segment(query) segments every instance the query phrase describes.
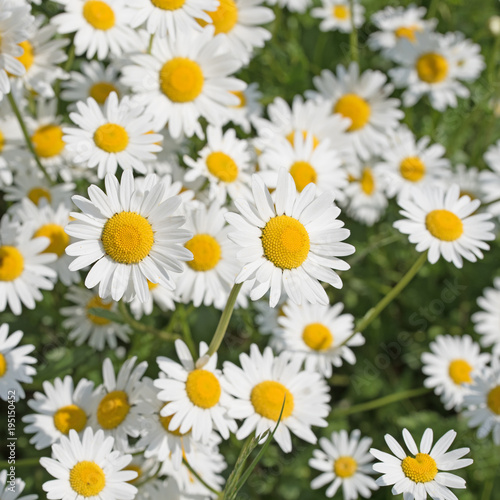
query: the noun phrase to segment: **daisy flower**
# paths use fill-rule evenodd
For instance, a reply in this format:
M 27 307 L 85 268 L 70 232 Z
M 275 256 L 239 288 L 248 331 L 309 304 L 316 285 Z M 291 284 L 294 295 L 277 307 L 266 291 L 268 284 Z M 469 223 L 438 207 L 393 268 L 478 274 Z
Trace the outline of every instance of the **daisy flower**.
M 29 384 L 33 382 L 32 376 L 36 374 L 36 369 L 30 365 L 34 364 L 38 361 L 28 354 L 35 350 L 35 346 L 29 345 L 18 346 L 24 334 L 19 330 L 14 332 L 9 336 L 9 325 L 4 323 L 0 327 L 0 398 L 6 401 L 12 398 L 12 392 L 16 401 L 25 397 L 25 393 L 21 383 L 27 383 Z
M 332 498 L 342 486 L 344 500 L 356 500 L 360 495 L 364 498 L 370 498 L 373 491 L 378 489 L 377 482 L 367 474 L 373 474 L 372 463 L 373 459 L 368 451 L 372 443 L 372 439 L 368 437 L 361 438 L 361 432 L 355 429 L 350 436 L 344 429 L 339 432 L 333 432 L 329 439 L 324 437 L 319 440 L 320 449 L 313 450 L 313 458 L 309 460 L 309 467 L 323 472 L 311 482 L 311 489 L 319 489 L 331 482 L 326 491 L 326 496 Z
M 498 327 L 500 323 L 500 278 L 495 278 L 493 282 L 493 288 L 484 288 L 482 296 L 477 299 L 477 303 L 481 310 L 473 314 L 471 318 L 474 324 L 474 328 L 477 333 L 481 335 L 480 342 L 483 347 L 492 347 L 495 354 L 500 354 L 500 331 Z
M 157 398 L 166 403 L 159 414 L 163 417 L 172 417 L 167 430 L 185 434 L 190 431 L 195 441 L 208 442 L 213 429 L 217 430 L 224 439 L 228 439 L 231 432 L 236 432 L 236 422 L 227 415 L 227 408 L 231 406 L 231 399 L 221 381 L 221 371 L 216 368 L 217 362 L 217 354 L 212 355 L 206 363 L 199 369 L 195 363 L 185 343 L 180 340 L 176 340 L 175 345 L 176 351 L 181 364 L 162 356 L 157 358 L 158 366 L 168 377 L 154 380 L 155 387 L 160 389 Z M 208 350 L 207 343 L 201 342 L 199 348 L 200 358 L 206 354 Z
M 277 320 L 279 326 L 273 332 L 272 344 L 293 357 L 305 363 L 306 370 L 319 372 L 326 378 L 332 377 L 332 367 L 341 367 L 344 360 L 351 364 L 356 363 L 356 358 L 350 347 L 363 345 L 365 340 L 361 333 L 354 333 L 354 317 L 349 314 L 341 314 L 344 307 L 343 303 L 338 303 L 333 306 L 316 304 L 305 304 L 301 306 L 292 303 L 288 303 L 283 306 L 283 313 Z
M 181 262 L 192 259 L 192 254 L 182 246 L 192 235 L 181 227 L 185 221 L 185 217 L 172 215 L 181 203 L 180 197 L 172 197 L 160 203 L 166 186 L 153 174 L 148 176 L 142 190 L 136 188 L 131 170 L 125 170 L 122 175 L 120 184 L 115 176 L 107 174 L 105 180 L 106 194 L 94 184 L 88 188 L 89 200 L 80 196 L 74 196 L 73 201 L 83 213 L 70 213 L 76 220 L 70 222 L 66 228 L 67 234 L 81 240 L 66 247 L 66 254 L 77 258 L 68 267 L 72 271 L 81 269 L 93 264 L 85 280 L 86 287 L 91 289 L 99 283 L 99 294 L 102 299 L 111 296 L 114 300 L 119 300 L 123 297 L 130 302 L 136 295 L 142 302 L 148 301 L 148 281 L 173 289 L 173 284 L 169 272 L 182 272 Z
M 352 30 L 352 24 L 354 23 L 355 28 L 359 28 L 364 22 L 364 7 L 359 4 L 359 0 L 354 1 L 354 11 L 351 12 L 350 2 L 345 0 L 322 0 L 322 7 L 313 8 L 311 12 L 313 17 L 321 19 L 320 28 L 321 31 L 333 31 L 337 30 L 344 33 L 350 33 Z
M 382 151 L 387 144 L 387 135 L 399 125 L 398 120 L 405 116 L 399 108 L 400 100 L 389 97 L 393 90 L 393 86 L 386 83 L 387 78 L 382 72 L 369 70 L 360 74 L 358 65 L 352 62 L 348 68 L 338 64 L 336 76 L 330 70 L 323 70 L 320 76 L 313 77 L 313 82 L 318 91 L 307 91 L 306 96 L 316 99 L 321 98 L 327 101 L 326 105 L 331 109 L 332 113 L 340 114 L 351 121 L 348 130 L 347 139 L 354 151 L 366 160 L 371 154 L 376 154 Z
M 463 164 L 458 164 L 453 169 L 451 174 L 450 183 L 458 184 L 460 189 L 460 194 L 469 196 L 472 200 L 479 199 L 483 202 L 484 194 L 480 178 L 481 172 L 475 167 L 468 167 Z
M 333 195 L 327 191 L 316 197 L 316 185 L 310 184 L 298 195 L 292 175 L 281 169 L 278 178 L 274 201 L 259 175 L 252 176 L 253 204 L 241 199 L 234 202 L 240 213 L 226 213 L 226 219 L 235 230 L 229 234 L 229 238 L 242 248 L 237 256 L 244 267 L 236 278 L 236 284 L 256 277 L 256 281 L 250 295 L 252 300 L 257 300 L 270 290 L 270 306 L 275 307 L 281 297 L 282 287 L 290 299 L 300 305 L 304 300 L 313 303 L 328 304 L 328 297 L 323 287 L 318 280 L 322 280 L 337 288 L 342 288 L 342 281 L 334 270 L 349 270 L 349 265 L 337 257 L 353 254 L 354 246 L 342 242 L 351 234 L 337 218 L 341 211 L 333 204 Z
M 456 498 L 449 488 L 466 488 L 465 480 L 451 473 L 442 471 L 456 470 L 470 465 L 474 460 L 461 458 L 471 450 L 467 448 L 462 448 L 448 452 L 447 451 L 456 437 L 456 431 L 450 430 L 433 445 L 433 431 L 429 427 L 423 434 L 419 450 L 413 438 L 407 429 L 403 429 L 403 438 L 409 451 L 412 456 L 408 455 L 395 439 L 389 434 L 385 434 L 385 440 L 390 449 L 395 456 L 372 448 L 370 452 L 379 462 L 373 465 L 374 470 L 384 474 L 376 480 L 379 486 L 394 485 L 391 491 L 393 495 L 403 494 L 406 500 L 425 500 L 428 494 L 433 500 L 441 500 L 445 498 Z
M 472 384 L 472 377 L 483 370 L 489 360 L 490 355 L 486 353 L 480 353 L 480 347 L 467 335 L 460 337 L 453 337 L 449 335 L 442 335 L 437 337 L 435 341 L 430 343 L 429 347 L 431 352 L 422 353 L 423 372 L 427 377 L 424 382 L 425 387 L 433 388 L 436 395 L 440 396 L 446 410 L 461 408 L 464 396 L 470 393 L 468 384 Z
M 87 428 L 81 439 L 75 430 L 71 430 L 68 437 L 62 435 L 60 443 L 52 445 L 52 458 L 42 457 L 40 463 L 54 479 L 46 482 L 41 486 L 47 494 L 47 498 L 53 500 L 68 498 L 91 497 L 97 500 L 133 500 L 137 491 L 136 487 L 127 483 L 138 475 L 136 471 L 123 470 L 132 459 L 132 455 L 123 454 L 119 451 L 113 451 L 114 440 L 111 436 L 106 438 L 102 430 L 94 432 L 91 428 Z
M 137 33 L 127 25 L 129 14 L 123 7 L 122 0 L 55 0 L 64 6 L 65 12 L 52 17 L 51 21 L 57 28 L 57 32 L 64 35 L 74 33 L 75 55 L 80 56 L 84 54 L 89 60 L 96 56 L 100 61 L 111 55 L 116 57 L 135 49 L 140 42 Z
M 183 132 L 188 138 L 194 135 L 203 138 L 203 131 L 198 119 L 203 116 L 210 124 L 222 126 L 229 119 L 228 106 L 238 106 L 239 98 L 231 92 L 244 90 L 246 85 L 242 81 L 230 76 L 240 68 L 241 63 L 231 55 L 222 36 L 214 36 L 214 28 L 208 25 L 200 32 L 193 30 L 185 30 L 174 39 L 155 37 L 150 54 L 139 54 L 130 56 L 131 63 L 122 69 L 122 82 L 131 88 L 136 100 L 146 106 L 146 110 L 155 117 L 153 130 L 159 130 L 168 123 L 168 130 L 174 139 L 179 138 Z
M 161 146 L 157 144 L 162 138 L 161 134 L 150 133 L 153 128 L 151 116 L 144 112 L 143 106 L 134 105 L 126 95 L 119 103 L 117 94 L 113 91 L 107 99 L 102 110 L 94 99 L 89 97 L 86 102 L 77 102 L 78 112 L 69 113 L 71 119 L 79 128 L 64 128 L 64 141 L 68 144 L 67 149 L 74 154 L 73 161 L 77 163 L 83 163 L 89 168 L 97 168 L 98 177 L 102 179 L 107 174 L 115 174 L 118 165 L 123 169 L 134 169 L 142 173 L 147 173 L 143 162 L 155 160 L 155 152 L 161 151 Z
M 225 385 L 229 393 L 236 398 L 231 404 L 229 412 L 230 417 L 245 420 L 236 433 L 236 437 L 241 440 L 255 431 L 256 436 L 261 436 L 265 431 L 274 429 L 283 408 L 282 419 L 273 437 L 285 453 L 292 452 L 291 433 L 312 444 L 316 443 L 316 438 L 310 426 L 326 427 L 327 423 L 325 419 L 329 415 L 330 408 L 328 404 L 330 400 L 329 389 L 326 383 L 319 373 L 301 370 L 301 361 L 297 359 L 291 360 L 286 352 L 276 357 L 270 347 L 266 347 L 262 354 L 256 344 L 250 346 L 250 356 L 244 353 L 239 356 L 241 368 L 230 362 L 224 362 L 224 373 Z
M 14 476 L 14 482 L 15 486 L 12 488 L 11 480 L 12 480 L 11 474 L 7 475 L 7 470 L 2 470 L 0 473 L 0 496 L 5 500 L 36 500 L 39 496 L 35 494 L 20 496 L 24 490 L 25 486 L 25 482 L 19 478 Z
M 56 377 L 53 384 L 47 381 L 43 382 L 44 393 L 36 391 L 33 398 L 28 401 L 28 406 L 37 413 L 26 415 L 21 419 L 28 424 L 24 429 L 26 433 L 35 435 L 29 441 L 38 450 L 46 448 L 57 442 L 72 429 L 79 433 L 85 429 L 90 415 L 90 409 L 94 384 L 86 379 L 81 379 L 75 388 L 72 377 L 68 375 L 62 380 Z
M 130 308 L 134 318 L 138 320 L 144 315 L 149 316 L 153 311 L 154 305 L 157 305 L 163 312 L 175 309 L 175 302 L 174 300 L 176 295 L 174 291 L 158 284 L 155 284 L 148 281 L 148 285 L 149 295 L 145 302 L 141 302 L 138 297 L 134 298 L 130 304 Z
M 22 132 L 18 121 L 12 113 L 6 112 L 4 116 L 0 117 L 0 185 L 3 191 L 5 186 L 11 186 L 13 179 L 13 172 L 17 170 L 16 166 L 24 163 L 27 153 L 20 148 L 23 144 Z
M 490 146 L 484 155 L 485 162 L 490 170 L 484 170 L 479 173 L 479 179 L 484 196 L 484 202 L 488 203 L 487 210 L 495 216 L 500 217 L 500 140 Z
M 465 38 L 464 34 L 461 32 L 454 32 L 452 33 L 447 33 L 443 36 L 447 39 L 456 63 L 456 77 L 461 80 L 468 81 L 475 81 L 479 76 L 486 66 L 484 58 L 481 54 L 481 46 L 472 42 L 471 40 Z
M 282 8 L 286 8 L 291 12 L 304 13 L 311 4 L 313 2 L 310 0 L 268 0 L 268 5 L 276 5 Z
M 450 163 L 444 156 L 446 152 L 445 148 L 439 144 L 430 144 L 431 139 L 427 136 L 417 140 L 413 134 L 407 127 L 403 126 L 391 135 L 389 145 L 381 154 L 381 160 L 376 166 L 383 174 L 386 181 L 388 197 L 398 196 L 398 199 L 407 198 L 413 186 L 423 186 L 434 185 L 451 174 Z
M 184 161 L 190 168 L 184 177 L 187 182 L 192 182 L 201 177 L 209 180 L 209 191 L 208 195 L 210 200 L 216 200 L 221 204 L 225 203 L 228 194 L 232 199 L 241 198 L 250 198 L 250 176 L 253 165 L 248 142 L 237 138 L 235 129 L 228 129 L 225 133 L 220 127 L 208 126 L 207 131 L 207 144 L 199 153 L 196 160 L 184 155 Z
M 236 125 L 240 126 L 245 133 L 249 134 L 254 120 L 262 115 L 262 107 L 260 100 L 262 97 L 262 93 L 258 88 L 258 83 L 252 81 L 244 90 L 233 92 L 239 100 L 238 104 L 228 107 L 229 119 Z
M 270 307 L 269 302 L 266 300 L 253 302 L 257 314 L 255 316 L 255 322 L 260 333 L 266 335 L 272 334 L 277 327 L 278 329 L 278 319 L 284 314 L 283 310 L 287 302 L 285 297 L 281 297 L 276 307 Z
M 488 221 L 492 215 L 484 213 L 472 215 L 480 205 L 480 200 L 472 200 L 467 196 L 460 197 L 460 191 L 458 185 L 454 184 L 446 190 L 439 186 L 423 188 L 414 188 L 409 197 L 398 201 L 402 209 L 399 213 L 407 218 L 394 223 L 394 227 L 404 234 L 408 234 L 410 243 L 416 243 L 416 250 L 420 252 L 428 250 L 428 259 L 431 264 L 435 264 L 441 255 L 447 262 L 453 262 L 456 267 L 461 268 L 463 264 L 463 258 L 472 262 L 476 262 L 478 258 L 483 258 L 482 250 L 489 250 L 489 246 L 485 241 L 495 240 L 495 235 L 491 232 L 494 228 L 494 224 Z
M 0 221 L 0 312 L 5 311 L 7 304 L 14 315 L 20 315 L 23 305 L 29 309 L 35 309 L 35 302 L 42 300 L 43 296 L 40 290 L 52 290 L 54 285 L 50 279 L 56 278 L 56 272 L 46 265 L 56 260 L 57 256 L 51 253 L 44 253 L 51 241 L 45 237 L 39 237 L 31 239 L 32 231 L 28 225 L 22 225 L 18 222 L 12 222 L 6 213 Z

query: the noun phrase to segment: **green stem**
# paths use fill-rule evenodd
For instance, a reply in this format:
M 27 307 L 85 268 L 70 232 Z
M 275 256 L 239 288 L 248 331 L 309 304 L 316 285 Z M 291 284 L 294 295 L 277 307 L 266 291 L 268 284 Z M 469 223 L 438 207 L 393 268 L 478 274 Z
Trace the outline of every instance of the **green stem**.
M 349 0 L 350 8 L 351 31 L 350 36 L 350 51 L 351 61 L 355 62 L 359 64 L 359 54 L 358 37 L 357 28 L 355 27 L 354 16 L 354 6 L 355 8 L 354 0 Z
M 245 441 L 243 446 L 240 451 L 234 467 L 227 481 L 224 489 L 219 498 L 219 500 L 225 499 L 227 492 L 232 492 L 234 488 L 238 482 L 243 472 L 243 468 L 250 454 L 255 447 L 255 442 L 254 437 L 251 433 Z
M 243 284 L 242 282 L 238 284 L 234 284 L 229 296 L 225 307 L 223 311 L 217 327 L 209 347 L 207 354 L 209 356 L 211 356 L 218 351 L 226 332 L 236 301 L 239 292 Z
M 381 239 L 373 243 L 366 248 L 361 252 L 357 253 L 349 262 L 350 266 L 352 267 L 358 263 L 373 252 L 373 251 L 377 249 L 393 243 L 399 240 L 401 235 L 398 233 Z
M 0 461 L 0 469 L 6 469 L 10 467 L 11 465 L 15 465 L 17 467 L 26 467 L 30 466 L 39 465 L 40 456 L 35 458 L 16 459 L 14 464 L 9 464 L 8 461 Z
M 151 34 L 150 37 L 147 52 L 149 54 L 151 54 L 153 45 L 154 38 L 154 34 Z
M 32 154 L 38 167 L 46 178 L 50 185 L 55 184 L 45 168 L 42 164 L 40 159 L 34 148 L 31 138 L 23 118 L 15 100 L 11 92 L 7 96 L 10 103 L 12 109 L 19 123 L 23 133 L 25 140 L 26 144 L 28 148 Z
M 206 488 L 213 493 L 218 496 L 221 492 L 215 489 L 206 483 L 201 477 L 191 466 L 185 458 L 183 458 L 183 463 L 188 469 L 193 476 Z
M 491 479 L 485 483 L 482 495 L 481 496 L 481 500 L 490 500 L 494 485 L 494 481 L 495 480 Z

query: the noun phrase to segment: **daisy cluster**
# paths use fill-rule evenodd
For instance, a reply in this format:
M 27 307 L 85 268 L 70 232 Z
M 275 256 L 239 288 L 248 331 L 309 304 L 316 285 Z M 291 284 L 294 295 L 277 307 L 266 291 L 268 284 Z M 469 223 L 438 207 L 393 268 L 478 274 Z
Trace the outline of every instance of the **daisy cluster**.
M 435 442 L 432 428 L 424 429 L 418 446 L 408 429 L 402 430 L 406 450 L 388 433 L 384 439 L 392 454 L 372 447 L 373 438 L 356 429 L 332 430 L 339 399 L 332 388 L 340 371 L 356 364 L 368 339 L 363 330 L 380 311 L 373 303 L 365 317 L 356 321 L 339 289 L 360 293 L 360 286 L 350 289 L 350 263 L 364 256 L 354 249 L 350 228 L 364 235 L 386 224 L 412 254 L 420 253 L 419 265 L 443 261 L 458 269 L 482 259 L 498 235 L 500 212 L 500 141 L 487 147 L 481 169 L 466 165 L 468 156 L 450 155 L 450 145 L 417 131 L 411 116 L 413 106 L 437 116 L 470 97 L 470 84 L 478 80 L 486 65 L 480 47 L 459 32 L 439 33 L 436 20 L 422 6 L 386 7 L 365 18 L 365 7 L 357 0 L 281 0 L 0 0 L 0 188 L 2 196 L 0 231 L 0 399 L 26 403 L 21 422 L 29 444 L 23 455 L 38 449 L 45 480 L 37 492 L 52 500 L 132 500 L 232 498 L 225 489 L 241 476 L 225 451 L 246 439 L 242 454 L 272 438 L 283 454 L 291 453 L 299 439 L 315 446 L 308 466 L 319 473 L 309 485 L 333 498 L 340 491 L 344 499 L 370 498 L 382 486 L 390 486 L 406 500 L 457 499 L 451 488 L 465 488 L 465 479 L 449 472 L 471 465 L 468 446 L 449 451 L 457 433 L 451 429 Z M 480 310 L 471 316 L 476 335 L 440 335 L 431 340 L 421 358 L 424 386 L 440 397 L 444 411 L 457 411 L 482 439 L 489 435 L 500 446 L 500 277 L 477 299 Z M 279 29 L 282 14 L 310 16 L 316 31 L 351 33 L 351 58 L 334 60 L 334 68 L 315 71 L 310 89 L 286 99 L 248 80 L 265 49 Z M 100 366 L 82 376 L 37 361 L 45 346 L 22 342 L 24 334 L 13 325 L 24 317 L 57 317 L 74 364 Z M 367 48 L 382 69 L 361 64 L 356 56 L 357 29 L 370 25 Z M 16 500 L 26 485 L 15 479 L 15 495 L 6 471 L 0 471 L 0 498 Z M 222 342 L 233 308 L 246 333 Z M 207 317 L 222 315 L 218 328 Z

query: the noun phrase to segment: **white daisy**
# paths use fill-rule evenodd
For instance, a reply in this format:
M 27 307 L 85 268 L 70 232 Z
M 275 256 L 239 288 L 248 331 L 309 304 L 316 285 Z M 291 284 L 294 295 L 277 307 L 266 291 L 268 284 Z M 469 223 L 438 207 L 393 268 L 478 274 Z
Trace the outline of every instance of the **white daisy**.
M 262 354 L 256 344 L 251 344 L 250 355 L 244 353 L 239 356 L 241 368 L 230 362 L 224 362 L 224 378 L 227 389 L 236 399 L 230 403 L 229 415 L 235 418 L 245 420 L 236 434 L 237 439 L 243 439 L 255 431 L 256 436 L 261 436 L 266 430 L 273 430 L 283 409 L 281 421 L 273 437 L 285 453 L 292 452 L 291 432 L 300 438 L 310 443 L 316 443 L 316 438 L 310 426 L 326 427 L 327 423 L 325 419 L 329 415 L 330 408 L 328 404 L 330 400 L 329 389 L 326 383 L 319 373 L 301 370 L 301 360 L 291 360 L 285 352 L 275 357 L 270 347 L 265 348 Z
M 18 121 L 12 113 L 6 111 L 5 115 L 0 118 L 0 186 L 4 191 L 4 186 L 11 186 L 13 179 L 13 173 L 19 169 L 19 165 L 24 165 L 27 153 L 20 148 L 24 145 L 24 140 L 22 136 L 22 132 Z
M 268 5 L 277 5 L 281 8 L 287 8 L 291 12 L 304 13 L 311 4 L 313 2 L 310 0 L 268 0 Z
M 4 323 L 0 327 L 0 398 L 6 401 L 14 396 L 15 402 L 25 397 L 25 393 L 21 383 L 33 383 L 32 376 L 36 374 L 36 369 L 30 365 L 34 364 L 38 361 L 28 354 L 35 350 L 35 346 L 29 345 L 18 346 L 24 334 L 19 330 L 14 332 L 9 336 L 9 325 Z
M 132 460 L 132 455 L 124 454 L 117 450 L 113 451 L 114 439 L 110 437 L 105 438 L 103 431 L 94 432 L 91 428 L 87 428 L 81 440 L 76 431 L 71 429 L 69 437 L 63 436 L 60 443 L 52 445 L 52 454 L 54 458 L 41 457 L 40 464 L 56 479 L 45 482 L 42 487 L 50 500 L 73 498 L 91 497 L 96 500 L 133 500 L 137 491 L 136 487 L 127 483 L 137 476 L 137 472 L 124 470 L 125 466 Z
M 500 354 L 500 330 L 497 325 L 500 325 L 500 278 L 498 277 L 493 280 L 493 288 L 484 288 L 482 296 L 477 299 L 477 304 L 482 310 L 475 313 L 471 316 L 474 326 L 475 331 L 481 335 L 480 342 L 483 347 L 493 347 L 493 351 L 496 355 Z
M 168 123 L 168 129 L 173 138 L 178 138 L 184 132 L 189 138 L 195 134 L 201 138 L 204 134 L 198 119 L 203 116 L 210 124 L 222 126 L 229 119 L 228 106 L 238 106 L 239 98 L 231 92 L 244 90 L 246 85 L 242 81 L 230 76 L 240 68 L 241 63 L 230 54 L 223 37 L 214 36 L 214 27 L 207 26 L 200 32 L 193 30 L 185 30 L 174 39 L 155 37 L 150 54 L 139 54 L 130 56 L 132 64 L 124 67 L 122 80 L 125 85 L 131 87 L 137 101 L 146 106 L 146 110 L 155 117 L 154 130 L 159 130 Z
M 380 71 L 367 70 L 360 75 L 357 63 L 351 63 L 348 68 L 338 64 L 336 76 L 330 70 L 323 70 L 320 76 L 313 77 L 313 81 L 317 91 L 306 91 L 306 96 L 316 99 L 321 98 L 327 101 L 327 105 L 333 113 L 337 113 L 350 120 L 347 137 L 351 146 L 363 159 L 367 159 L 371 154 L 376 154 L 382 151 L 387 144 L 387 135 L 398 126 L 398 120 L 405 116 L 399 108 L 400 100 L 389 97 L 393 90 L 393 86 L 386 83 L 387 77 Z
M 465 480 L 453 474 L 440 471 L 449 471 L 465 467 L 471 464 L 474 460 L 461 458 L 471 450 L 467 448 L 462 448 L 448 452 L 447 451 L 456 437 L 456 432 L 451 430 L 441 437 L 432 448 L 433 436 L 433 429 L 427 428 L 422 437 L 419 450 L 413 438 L 407 429 L 403 429 L 403 437 L 406 445 L 412 456 L 408 455 L 395 439 L 389 434 L 385 434 L 385 441 L 395 456 L 372 448 L 369 452 L 381 462 L 372 465 L 374 470 L 384 474 L 376 480 L 379 486 L 393 485 L 392 495 L 404 494 L 405 500 L 425 500 L 428 494 L 433 500 L 452 499 L 457 498 L 448 488 L 466 488 Z
M 24 490 L 25 486 L 25 482 L 14 474 L 9 469 L 10 475 L 7 470 L 2 470 L 0 473 L 0 497 L 5 500 L 36 500 L 39 496 L 35 494 L 20 496 Z M 15 486 L 13 487 L 11 481 L 13 481 Z
M 500 140 L 490 146 L 484 155 L 484 159 L 490 170 L 484 170 L 480 172 L 479 177 L 481 188 L 484 193 L 484 202 L 488 203 L 487 210 L 495 216 L 500 217 Z
M 286 303 L 286 297 L 282 296 L 279 301 L 276 307 L 270 307 L 268 300 L 257 301 L 253 304 L 257 313 L 255 316 L 255 322 L 258 327 L 259 333 L 266 335 L 272 334 L 278 326 L 278 320 L 280 316 L 283 316 L 283 310 Z
M 474 342 L 470 336 L 453 337 L 449 335 L 440 335 L 428 346 L 432 352 L 426 352 L 422 354 L 423 372 L 427 377 L 424 382 L 425 387 L 433 388 L 435 394 L 441 396 L 441 400 L 448 411 L 453 408 L 460 409 L 465 395 L 470 393 L 469 385 L 473 381 L 472 377 L 483 370 L 490 357 L 488 353 L 480 353 L 480 346 Z
M 301 362 L 305 362 L 305 369 L 311 371 L 317 371 L 327 378 L 332 376 L 332 367 L 341 367 L 344 360 L 351 364 L 356 363 L 356 358 L 350 347 L 363 345 L 365 340 L 361 333 L 354 333 L 354 317 L 349 314 L 341 314 L 344 307 L 343 303 L 338 303 L 333 306 L 316 304 L 304 304 L 300 306 L 292 303 L 288 303 L 283 306 L 283 314 L 278 317 L 278 326 L 273 333 L 272 345 L 276 346 L 280 351 L 284 351 Z
M 408 234 L 410 243 L 416 243 L 416 250 L 420 252 L 428 250 L 428 259 L 431 264 L 435 264 L 441 255 L 447 262 L 453 262 L 456 267 L 461 268 L 463 264 L 463 258 L 472 262 L 476 262 L 478 258 L 483 258 L 482 250 L 489 250 L 489 246 L 485 241 L 495 240 L 495 235 L 491 232 L 494 228 L 494 224 L 488 221 L 492 215 L 485 213 L 472 215 L 480 205 L 480 200 L 472 200 L 467 196 L 460 197 L 460 191 L 458 185 L 454 184 L 445 191 L 442 187 L 413 188 L 408 198 L 403 198 L 398 202 L 402 209 L 400 213 L 407 218 L 394 223 L 394 227 L 404 234 Z
M 256 281 L 250 296 L 253 301 L 261 297 L 270 289 L 270 306 L 275 307 L 281 297 L 282 287 L 291 300 L 299 304 L 304 302 L 328 304 L 328 297 L 323 287 L 318 280 L 322 280 L 337 288 L 342 288 L 342 280 L 334 270 L 349 270 L 349 265 L 337 257 L 353 254 L 354 246 L 342 242 L 351 234 L 337 218 L 341 211 L 333 204 L 333 194 L 326 192 L 316 197 L 316 185 L 310 184 L 298 195 L 294 180 L 284 169 L 279 174 L 274 203 L 266 186 L 258 175 L 252 177 L 253 204 L 241 199 L 235 202 L 236 206 L 241 214 L 227 213 L 226 220 L 236 229 L 228 236 L 243 249 L 238 252 L 238 258 L 244 267 L 235 280 L 238 284 L 255 277 Z
M 236 125 L 240 126 L 246 134 L 249 134 L 254 120 L 262 115 L 262 107 L 260 100 L 262 97 L 262 93 L 258 88 L 259 84 L 256 82 L 252 82 L 242 91 L 238 91 L 232 92 L 239 98 L 239 103 L 228 107 L 229 119 Z
M 152 312 L 155 304 L 164 312 L 175 309 L 175 304 L 174 300 L 176 295 L 174 291 L 158 284 L 155 284 L 148 281 L 148 285 L 149 295 L 145 302 L 141 302 L 138 297 L 134 298 L 130 304 L 130 308 L 133 315 L 138 321 L 143 315 L 149 316 Z
M 176 339 L 175 346 L 178 357 L 182 364 L 161 356 L 156 359 L 160 368 L 168 377 L 154 380 L 154 386 L 161 390 L 157 397 L 166 403 L 160 413 L 161 417 L 171 417 L 168 429 L 184 434 L 191 431 L 194 441 L 208 442 L 213 429 L 217 430 L 224 439 L 228 439 L 230 432 L 236 432 L 236 422 L 227 415 L 227 408 L 231 406 L 231 399 L 221 382 L 221 373 L 217 367 L 217 354 L 212 355 L 202 368 L 197 367 L 185 343 Z M 202 342 L 199 347 L 200 358 L 208 352 L 208 345 Z
M 106 193 L 93 184 L 88 190 L 90 201 L 80 196 L 74 196 L 73 201 L 84 213 L 70 213 L 77 220 L 70 222 L 66 229 L 67 234 L 83 241 L 69 245 L 65 250 L 68 255 L 78 257 L 68 266 L 71 271 L 82 269 L 93 263 L 84 283 L 90 289 L 99 284 L 99 294 L 102 299 L 111 296 L 114 300 L 119 300 L 123 297 L 130 302 L 136 295 L 143 303 L 148 300 L 148 281 L 173 289 L 173 284 L 169 272 L 182 272 L 181 261 L 192 259 L 192 254 L 182 246 L 191 235 L 188 231 L 179 228 L 185 221 L 184 216 L 171 216 L 181 203 L 180 197 L 173 197 L 161 202 L 165 187 L 164 183 L 158 182 L 154 174 L 148 175 L 142 191 L 136 188 L 131 170 L 124 170 L 120 184 L 115 176 L 107 174 L 105 179 Z
M 311 13 L 313 17 L 321 19 L 320 28 L 321 31 L 333 31 L 337 30 L 344 33 L 350 33 L 352 30 L 352 24 L 354 24 L 355 28 L 359 28 L 364 23 L 364 7 L 360 5 L 359 0 L 353 2 L 354 11 L 351 13 L 351 5 L 349 1 L 345 0 L 322 0 L 322 7 L 317 7 L 312 9 Z
M 469 196 L 472 200 L 479 199 L 484 203 L 484 194 L 483 187 L 481 184 L 481 172 L 475 167 L 468 167 L 463 164 L 457 164 L 453 169 L 449 182 L 452 183 L 458 184 L 462 196 L 465 195 Z
M 361 438 L 361 431 L 355 430 L 349 435 L 344 429 L 339 432 L 333 432 L 330 438 L 321 437 L 319 441 L 320 449 L 313 450 L 313 458 L 309 460 L 309 467 L 323 472 L 311 482 L 311 489 L 319 489 L 331 482 L 326 491 L 326 496 L 332 498 L 342 486 L 344 500 L 356 500 L 360 495 L 364 498 L 370 498 L 373 491 L 378 489 L 377 482 L 367 474 L 373 474 L 372 464 L 373 458 L 368 452 L 373 440 L 368 437 Z
M 453 55 L 456 61 L 456 77 L 461 80 L 468 81 L 475 81 L 479 76 L 486 66 L 484 58 L 481 54 L 481 46 L 468 39 L 465 39 L 465 35 L 461 32 L 453 32 L 451 33 L 446 33 L 444 36 L 447 40 Z
M 92 395 L 94 384 L 86 379 L 81 379 L 75 388 L 72 377 L 68 375 L 62 380 L 56 377 L 53 384 L 48 381 L 43 382 L 44 393 L 36 391 L 33 398 L 28 401 L 28 406 L 37 413 L 23 416 L 22 421 L 28 424 L 24 429 L 27 434 L 34 434 L 29 441 L 38 450 L 46 448 L 59 441 L 62 436 L 68 435 L 71 428 L 79 433 L 85 429 L 90 415 Z

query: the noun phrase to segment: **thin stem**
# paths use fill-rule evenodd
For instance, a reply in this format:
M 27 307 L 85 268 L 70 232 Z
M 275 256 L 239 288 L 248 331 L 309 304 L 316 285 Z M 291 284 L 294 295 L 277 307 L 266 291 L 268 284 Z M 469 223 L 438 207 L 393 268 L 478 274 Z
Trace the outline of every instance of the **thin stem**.
M 15 461 L 15 466 L 18 467 L 26 467 L 30 466 L 39 465 L 39 463 L 40 457 L 34 457 L 36 458 L 31 457 L 33 458 L 17 459 Z M 9 467 L 14 464 L 9 464 L 8 461 L 0 461 L 0 469 L 5 469 L 9 468 Z
M 23 118 L 15 100 L 11 92 L 7 96 L 10 103 L 12 109 L 19 123 L 23 133 L 25 140 L 26 144 L 28 148 L 32 154 L 39 169 L 40 169 L 44 176 L 51 185 L 55 184 L 54 183 L 44 166 L 43 166 L 39 157 L 35 150 L 28 131 Z
M 213 493 L 218 496 L 221 492 L 215 489 L 206 483 L 201 477 L 191 466 L 188 461 L 184 458 L 183 457 L 183 462 L 193 476 L 206 488 Z
M 355 62 L 359 64 L 359 52 L 358 39 L 357 28 L 355 27 L 354 14 L 354 6 L 355 8 L 354 0 L 349 0 L 350 10 L 351 31 L 350 36 L 350 51 L 351 61 Z
M 233 488 L 238 482 L 242 474 L 244 465 L 250 454 L 255 447 L 254 437 L 251 433 L 245 441 L 241 449 L 234 467 L 227 481 L 224 489 L 219 498 L 219 500 L 225 499 L 228 492 L 232 492 Z
M 154 34 L 151 34 L 150 37 L 147 52 L 149 54 L 151 54 L 153 45 L 154 38 Z
M 492 478 L 485 483 L 482 495 L 481 496 L 481 500 L 490 500 L 494 485 L 494 482 Z
M 234 284 L 229 296 L 226 304 L 211 342 L 206 356 L 211 356 L 218 351 L 226 332 L 236 301 L 239 292 L 243 284 L 242 282 L 238 284 Z

